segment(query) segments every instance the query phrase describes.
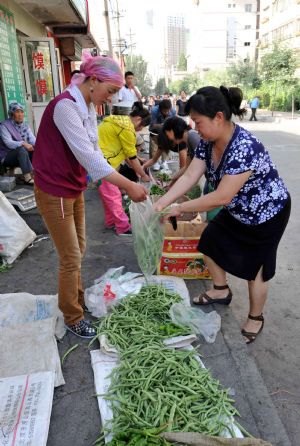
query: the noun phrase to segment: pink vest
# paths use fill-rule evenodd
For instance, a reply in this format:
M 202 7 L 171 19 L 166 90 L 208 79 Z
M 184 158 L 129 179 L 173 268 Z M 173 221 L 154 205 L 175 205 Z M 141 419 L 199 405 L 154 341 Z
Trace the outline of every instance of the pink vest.
M 86 170 L 82 167 L 73 154 L 67 143 L 56 126 L 53 119 L 54 109 L 57 103 L 64 98 L 75 100 L 68 91 L 66 91 L 54 98 L 48 105 L 44 111 L 37 135 L 33 159 L 34 175 L 35 184 L 43 191 L 49 194 L 60 197 L 69 198 L 76 198 L 82 191 L 86 189 Z

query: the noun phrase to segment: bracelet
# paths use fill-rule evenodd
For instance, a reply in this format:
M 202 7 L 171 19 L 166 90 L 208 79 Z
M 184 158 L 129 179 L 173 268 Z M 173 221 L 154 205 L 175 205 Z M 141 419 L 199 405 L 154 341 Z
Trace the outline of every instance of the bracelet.
M 101 179 L 99 179 L 96 184 L 97 188 L 102 184 L 102 183 Z

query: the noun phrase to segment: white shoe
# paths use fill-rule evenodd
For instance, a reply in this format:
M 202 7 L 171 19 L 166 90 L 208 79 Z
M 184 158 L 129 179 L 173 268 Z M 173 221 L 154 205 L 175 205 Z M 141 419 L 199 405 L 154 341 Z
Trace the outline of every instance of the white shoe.
M 161 167 L 159 162 L 157 162 L 152 166 L 152 170 L 155 171 L 159 171 Z

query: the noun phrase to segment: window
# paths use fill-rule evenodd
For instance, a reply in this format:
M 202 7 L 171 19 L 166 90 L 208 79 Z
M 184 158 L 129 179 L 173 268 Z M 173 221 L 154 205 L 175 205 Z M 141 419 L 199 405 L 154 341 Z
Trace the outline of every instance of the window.
M 250 42 L 244 42 L 244 46 L 250 46 Z
M 232 7 L 235 8 L 236 6 L 236 4 L 233 4 Z
M 252 4 L 245 4 L 245 12 L 251 12 L 252 10 Z
M 231 8 L 231 4 L 228 4 L 228 8 Z
M 251 25 L 245 25 L 245 30 L 247 30 L 251 29 Z

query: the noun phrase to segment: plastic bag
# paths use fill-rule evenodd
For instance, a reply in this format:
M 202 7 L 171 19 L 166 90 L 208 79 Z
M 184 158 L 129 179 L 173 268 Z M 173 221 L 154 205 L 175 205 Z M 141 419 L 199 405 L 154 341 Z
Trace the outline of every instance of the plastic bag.
M 180 303 L 176 303 L 171 306 L 170 311 L 170 315 L 173 323 L 191 328 L 197 334 L 201 334 L 205 338 L 206 342 L 211 343 L 215 341 L 217 334 L 221 327 L 221 318 L 217 312 L 213 311 L 209 313 L 206 313 L 199 309 L 193 308 Z
M 162 248 L 164 236 L 163 230 L 163 226 L 160 220 L 160 215 L 154 212 L 152 203 L 149 197 L 145 201 L 137 203 L 132 202 L 129 207 L 133 236 L 133 244 L 139 266 L 146 278 L 152 275 L 156 270 L 157 266 L 162 254 Z
M 85 299 L 85 303 L 92 315 L 96 317 L 102 317 L 106 315 L 110 307 L 129 294 L 136 294 L 140 292 L 142 285 L 134 282 L 129 282 L 134 278 L 138 277 L 141 274 L 135 273 L 131 273 L 129 272 L 123 275 L 122 274 L 124 267 L 118 268 L 111 268 L 102 276 L 94 281 L 94 285 L 91 287 L 86 289 L 84 295 Z
M 4 263 L 12 264 L 24 249 L 32 243 L 36 237 L 36 235 L 19 215 L 12 205 L 1 191 L 0 194 L 0 254 L 4 259 Z

